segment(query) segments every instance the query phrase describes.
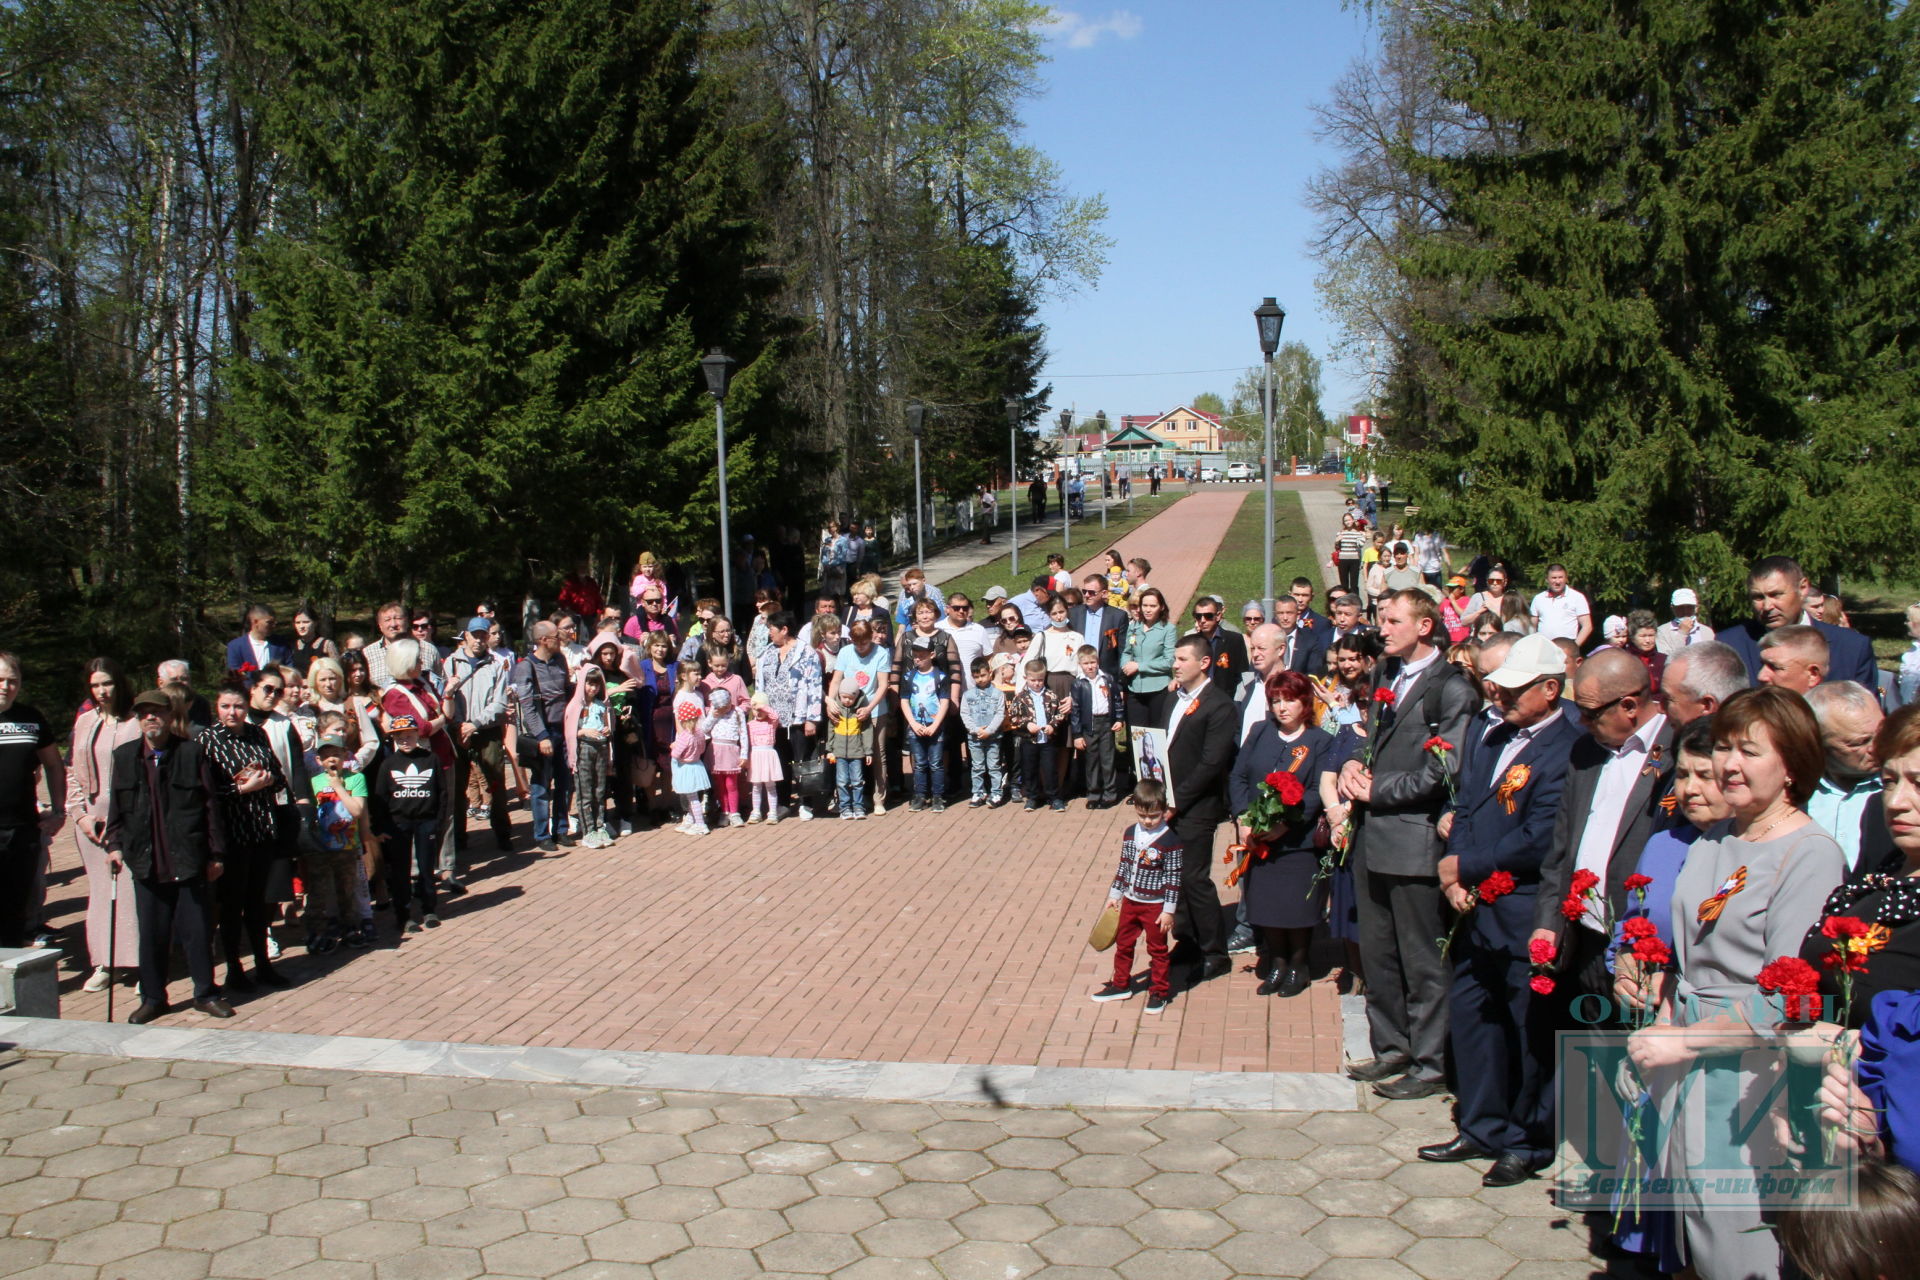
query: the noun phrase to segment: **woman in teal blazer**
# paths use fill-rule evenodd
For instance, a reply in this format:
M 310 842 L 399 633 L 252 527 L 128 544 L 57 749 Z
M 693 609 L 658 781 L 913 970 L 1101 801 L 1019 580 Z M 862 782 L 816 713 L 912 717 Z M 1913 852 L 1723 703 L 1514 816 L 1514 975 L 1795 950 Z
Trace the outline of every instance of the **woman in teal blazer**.
M 1121 659 L 1121 671 L 1127 682 L 1128 701 L 1127 721 L 1135 726 L 1164 727 L 1166 718 L 1166 702 L 1177 635 L 1169 617 L 1166 599 L 1156 586 L 1142 589 L 1137 601 L 1140 616 L 1130 624 Z

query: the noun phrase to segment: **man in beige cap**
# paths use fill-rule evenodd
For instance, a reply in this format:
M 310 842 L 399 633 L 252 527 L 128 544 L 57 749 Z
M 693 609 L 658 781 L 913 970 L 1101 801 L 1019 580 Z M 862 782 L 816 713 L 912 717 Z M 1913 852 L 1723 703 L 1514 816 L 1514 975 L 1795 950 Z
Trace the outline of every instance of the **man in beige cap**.
M 1698 618 L 1698 597 L 1691 588 L 1678 588 L 1671 594 L 1670 601 L 1674 617 L 1656 629 L 1656 649 L 1669 657 L 1690 646 L 1715 640 L 1715 632 Z

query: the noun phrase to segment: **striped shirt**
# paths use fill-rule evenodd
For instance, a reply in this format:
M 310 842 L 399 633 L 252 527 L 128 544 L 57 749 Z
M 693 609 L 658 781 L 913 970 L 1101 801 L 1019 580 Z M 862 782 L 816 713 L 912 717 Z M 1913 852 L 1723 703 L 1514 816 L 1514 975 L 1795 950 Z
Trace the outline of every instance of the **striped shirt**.
M 1136 822 L 1123 833 L 1120 863 L 1110 891 L 1111 898 L 1123 897 L 1136 902 L 1162 904 L 1164 912 L 1174 912 L 1178 904 L 1182 873 L 1183 847 L 1168 825 L 1162 825 L 1157 831 L 1144 833 Z

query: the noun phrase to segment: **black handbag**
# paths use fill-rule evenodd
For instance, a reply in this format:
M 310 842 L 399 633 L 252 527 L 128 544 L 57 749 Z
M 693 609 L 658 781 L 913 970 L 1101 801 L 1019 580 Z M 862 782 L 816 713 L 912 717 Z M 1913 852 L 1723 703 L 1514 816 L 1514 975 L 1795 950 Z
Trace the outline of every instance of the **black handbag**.
M 824 807 L 833 795 L 833 767 L 823 754 L 817 754 L 810 758 L 795 762 L 793 768 L 795 789 L 800 802 L 810 807 Z

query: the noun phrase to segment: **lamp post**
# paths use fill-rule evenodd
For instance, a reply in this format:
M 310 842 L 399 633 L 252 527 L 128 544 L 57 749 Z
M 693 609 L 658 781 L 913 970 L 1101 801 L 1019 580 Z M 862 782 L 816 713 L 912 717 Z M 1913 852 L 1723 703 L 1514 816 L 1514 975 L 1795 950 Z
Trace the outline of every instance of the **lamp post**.
M 715 400 L 720 550 L 723 607 L 729 619 L 734 616 L 731 588 L 730 549 L 726 459 L 724 402 L 736 362 L 716 346 L 700 362 L 709 390 Z
M 1275 604 L 1273 573 L 1274 553 L 1274 448 L 1273 357 L 1279 345 L 1285 313 L 1273 297 L 1267 297 L 1254 311 L 1263 358 L 1263 394 L 1265 441 L 1264 491 L 1265 513 L 1263 570 L 1264 574 L 1263 606 L 1267 616 L 1272 617 Z
M 924 505 L 922 495 L 921 444 L 926 408 L 922 402 L 913 399 L 907 406 L 907 425 L 913 441 L 916 509 L 915 514 L 915 564 L 924 564 Z
M 1063 550 L 1067 552 L 1071 551 L 1071 510 L 1065 466 L 1063 462 L 1060 466 L 1060 488 L 1059 495 L 1062 512 L 1063 534 Z M 1063 445 L 1072 427 L 1072 409 L 1062 409 L 1059 420 Z
M 1009 428 L 1010 469 L 1009 474 L 1009 498 L 1007 504 L 1011 519 L 1011 571 L 1016 582 L 1019 574 L 1018 510 L 1019 498 L 1017 474 L 1017 439 L 1023 406 L 1020 396 L 1008 395 L 1004 401 Z

